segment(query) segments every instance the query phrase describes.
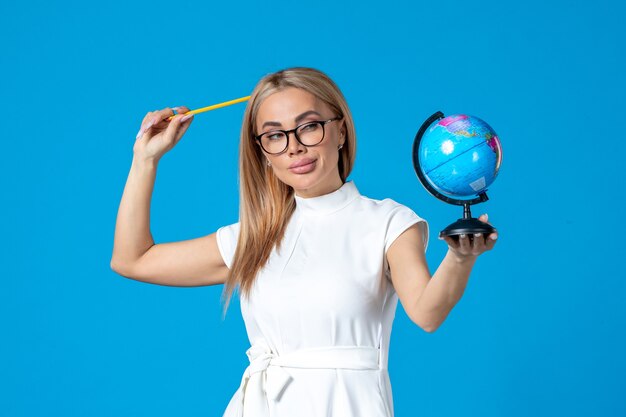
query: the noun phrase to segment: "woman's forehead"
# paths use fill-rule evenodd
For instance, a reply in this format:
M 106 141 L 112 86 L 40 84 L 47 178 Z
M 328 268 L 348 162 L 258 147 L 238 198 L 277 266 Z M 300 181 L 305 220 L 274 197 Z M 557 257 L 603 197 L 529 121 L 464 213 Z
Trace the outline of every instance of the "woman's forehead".
M 256 120 L 257 130 L 266 124 L 279 124 L 283 126 L 291 125 L 304 115 L 305 117 L 309 116 L 316 119 L 322 116 L 327 116 L 328 110 L 328 106 L 312 94 L 304 90 L 290 87 L 272 94 L 263 100 L 259 108 Z

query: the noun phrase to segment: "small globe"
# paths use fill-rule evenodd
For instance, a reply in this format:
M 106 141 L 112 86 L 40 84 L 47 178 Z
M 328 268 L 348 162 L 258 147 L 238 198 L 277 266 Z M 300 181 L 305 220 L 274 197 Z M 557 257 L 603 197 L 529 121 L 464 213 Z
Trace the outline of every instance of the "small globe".
M 429 183 L 439 192 L 449 197 L 471 198 L 485 191 L 490 186 L 497 176 L 502 160 L 501 144 L 494 130 L 484 121 L 476 117 L 460 114 L 456 114 L 441 119 L 429 126 L 421 139 L 418 151 L 419 155 L 419 164 L 424 175 Z

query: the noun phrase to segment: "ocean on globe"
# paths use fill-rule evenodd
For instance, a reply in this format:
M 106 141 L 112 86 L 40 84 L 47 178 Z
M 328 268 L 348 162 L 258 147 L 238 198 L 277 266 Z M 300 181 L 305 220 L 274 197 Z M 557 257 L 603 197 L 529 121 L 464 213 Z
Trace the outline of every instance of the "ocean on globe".
M 460 114 L 448 116 L 433 123 L 425 132 L 420 142 L 419 149 L 419 163 L 423 173 L 430 184 L 439 192 L 449 197 L 462 197 L 469 198 L 474 197 L 487 189 L 497 176 L 501 163 L 502 157 L 501 144 L 494 130 L 484 121 L 476 117 Z

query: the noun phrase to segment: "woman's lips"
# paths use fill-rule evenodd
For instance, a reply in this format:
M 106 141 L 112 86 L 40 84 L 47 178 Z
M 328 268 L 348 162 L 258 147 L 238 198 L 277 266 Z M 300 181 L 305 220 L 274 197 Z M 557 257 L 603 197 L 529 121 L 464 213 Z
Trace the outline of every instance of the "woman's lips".
M 316 160 L 313 160 L 313 161 L 304 165 L 296 166 L 298 167 L 289 168 L 290 171 L 294 173 L 300 174 L 304 174 L 310 172 L 315 169 L 316 164 Z

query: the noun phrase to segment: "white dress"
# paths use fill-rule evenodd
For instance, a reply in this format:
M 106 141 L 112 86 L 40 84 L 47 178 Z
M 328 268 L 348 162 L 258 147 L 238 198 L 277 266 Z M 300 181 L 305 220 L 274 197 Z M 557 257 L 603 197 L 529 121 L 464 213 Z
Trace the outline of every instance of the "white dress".
M 411 225 L 421 221 L 425 248 L 428 243 L 428 224 L 409 208 L 390 199 L 376 200 L 361 195 L 351 180 L 334 192 L 314 198 L 296 197 L 296 209 L 287 227 L 280 251 L 273 251 L 268 262 L 259 273 L 249 300 L 241 297 L 241 309 L 251 346 L 247 353 L 250 363 L 237 390 L 225 410 L 224 417 L 359 417 L 393 417 L 393 404 L 391 387 L 387 369 L 390 335 L 398 299 L 391 282 L 385 253 L 395 239 Z M 217 229 L 217 245 L 226 264 L 230 269 L 237 242 L 239 222 Z

